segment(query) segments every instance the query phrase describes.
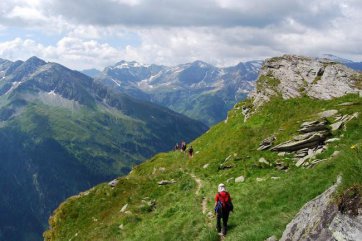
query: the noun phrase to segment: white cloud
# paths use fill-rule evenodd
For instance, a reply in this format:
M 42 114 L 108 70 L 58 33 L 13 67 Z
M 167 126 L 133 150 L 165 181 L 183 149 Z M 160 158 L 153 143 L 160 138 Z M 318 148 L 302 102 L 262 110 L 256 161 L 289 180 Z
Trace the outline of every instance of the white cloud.
M 293 53 L 307 55 L 318 55 L 322 53 L 330 53 L 360 61 L 362 57 L 362 35 L 360 34 L 362 2 L 358 0 L 275 0 L 271 1 L 259 0 L 186 0 L 182 1 L 146 0 L 64 0 L 60 1 L 50 0 L 1 0 L 0 5 L 0 58 L 23 59 L 36 55 L 49 61 L 59 62 L 69 67 L 79 69 L 93 67 L 102 68 L 123 59 L 151 63 L 171 65 L 193 61 L 198 59 L 219 65 L 231 65 L 243 60 L 260 59 L 285 53 Z M 24 30 L 24 35 L 6 35 L 14 26 Z M 27 35 L 34 30 L 41 34 L 39 36 Z M 53 41 L 46 41 L 48 37 L 52 37 Z

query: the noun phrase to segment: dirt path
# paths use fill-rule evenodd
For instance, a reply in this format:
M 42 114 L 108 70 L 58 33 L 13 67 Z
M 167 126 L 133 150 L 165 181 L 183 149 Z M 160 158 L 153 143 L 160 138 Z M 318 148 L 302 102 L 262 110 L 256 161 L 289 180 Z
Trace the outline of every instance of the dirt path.
M 199 195 L 200 193 L 200 191 L 203 185 L 202 180 L 196 176 L 196 175 L 192 173 L 192 174 L 189 175 L 194 179 L 195 183 L 196 181 L 197 187 L 195 193 L 195 195 Z M 207 214 L 207 205 L 208 199 L 206 197 L 202 197 L 201 208 L 203 214 Z

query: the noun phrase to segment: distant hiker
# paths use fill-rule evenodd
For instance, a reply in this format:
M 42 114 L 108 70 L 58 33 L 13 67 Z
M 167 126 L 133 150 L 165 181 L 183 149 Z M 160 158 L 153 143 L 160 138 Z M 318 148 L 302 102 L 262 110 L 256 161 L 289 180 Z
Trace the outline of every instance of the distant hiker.
M 180 148 L 178 143 L 177 142 L 174 148 L 175 151 L 179 150 Z
M 187 146 L 185 141 L 182 141 L 181 144 L 181 151 L 184 152 L 186 151 Z
M 215 211 L 217 215 L 217 223 L 216 227 L 219 234 L 225 236 L 227 232 L 227 224 L 229 216 L 230 211 L 233 211 L 233 206 L 230 195 L 226 190 L 225 185 L 221 183 L 218 187 L 218 192 L 215 197 Z M 221 218 L 223 223 L 222 228 L 221 227 Z
M 191 145 L 188 150 L 189 157 L 192 158 L 193 156 L 193 149 Z

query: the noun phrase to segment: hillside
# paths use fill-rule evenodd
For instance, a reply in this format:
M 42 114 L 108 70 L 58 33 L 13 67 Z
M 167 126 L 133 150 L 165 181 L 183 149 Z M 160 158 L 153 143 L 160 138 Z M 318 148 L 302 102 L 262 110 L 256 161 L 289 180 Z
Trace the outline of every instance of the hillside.
M 337 206 L 343 207 L 346 190 L 355 190 L 355 196 L 361 198 L 362 188 L 362 131 L 362 99 L 359 94 L 351 93 L 340 97 L 324 99 L 317 99 L 304 95 L 283 99 L 281 94 L 270 96 L 261 104 L 253 105 L 254 98 L 240 102 L 229 112 L 226 120 L 214 126 L 206 133 L 191 143 L 195 151 L 194 158 L 189 158 L 181 152 L 160 153 L 144 163 L 133 168 L 129 175 L 119 178 L 111 185 L 104 183 L 68 199 L 56 209 L 49 221 L 51 227 L 44 235 L 47 240 L 219 240 L 215 227 L 215 219 L 213 215 L 214 196 L 219 183 L 225 183 L 233 198 L 234 210 L 229 221 L 230 231 L 224 240 L 264 240 L 272 236 L 281 237 L 286 226 L 306 203 L 321 194 L 335 183 L 338 176 L 342 176 L 342 183 L 331 200 L 331 208 L 338 213 Z M 334 233 L 328 229 L 333 215 L 322 231 L 331 238 Z M 264 86 L 257 93 L 267 90 L 267 85 L 258 85 L 264 80 L 261 74 L 257 86 Z M 356 72 L 358 79 L 351 82 L 360 89 L 360 75 Z M 313 235 L 314 230 L 304 229 L 304 235 Z M 348 206 L 341 211 L 348 212 L 356 207 Z M 298 229 L 286 235 L 296 235 Z M 341 227 L 337 225 L 331 228 L 337 230 Z M 271 72 L 271 78 L 277 79 Z M 362 204 L 357 202 L 357 208 Z
M 115 93 L 84 75 L 55 63 L 48 63 L 33 56 L 25 62 L 0 61 L 0 77 L 0 172 L 1 188 L 4 192 L 0 198 L 0 240 L 41 240 L 41 234 L 47 227 L 47 220 L 52 210 L 64 199 L 114 177 L 127 174 L 132 167 L 159 152 L 172 149 L 175 143 L 183 139 L 190 141 L 208 129 L 205 125 L 162 107 L 132 98 L 123 94 Z
M 234 104 L 245 98 L 248 93 L 254 89 L 256 80 L 262 61 L 251 61 L 230 67 L 218 68 L 210 64 L 200 61 L 174 66 L 145 65 L 135 62 L 130 62 L 122 61 L 112 66 L 107 67 L 96 79 L 98 81 L 122 93 L 125 93 L 136 98 L 150 101 L 161 105 L 200 121 L 210 126 L 226 118 L 227 111 L 231 109 Z

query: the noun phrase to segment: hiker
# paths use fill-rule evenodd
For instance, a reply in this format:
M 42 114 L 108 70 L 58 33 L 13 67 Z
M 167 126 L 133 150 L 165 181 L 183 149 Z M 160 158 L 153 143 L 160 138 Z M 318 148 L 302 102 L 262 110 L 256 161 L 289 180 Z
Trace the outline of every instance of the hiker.
M 179 150 L 180 148 L 178 143 L 177 142 L 174 148 L 175 151 Z
M 186 151 L 187 146 L 185 141 L 182 141 L 181 146 L 181 151 L 184 152 Z
M 193 149 L 191 145 L 188 150 L 189 158 L 192 158 L 193 156 Z
M 227 224 L 229 216 L 230 211 L 233 211 L 233 206 L 230 195 L 226 190 L 225 185 L 221 183 L 218 187 L 218 192 L 215 197 L 215 211 L 217 215 L 217 223 L 216 227 L 219 234 L 225 236 L 227 232 Z M 221 218 L 223 223 L 222 228 L 221 227 Z

